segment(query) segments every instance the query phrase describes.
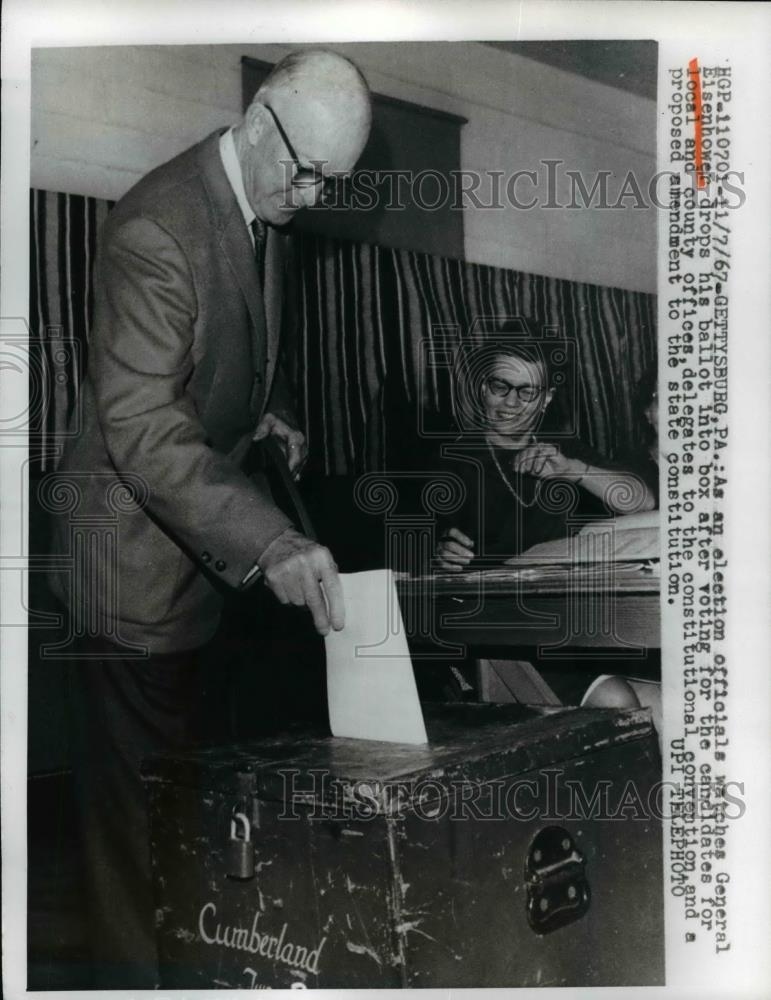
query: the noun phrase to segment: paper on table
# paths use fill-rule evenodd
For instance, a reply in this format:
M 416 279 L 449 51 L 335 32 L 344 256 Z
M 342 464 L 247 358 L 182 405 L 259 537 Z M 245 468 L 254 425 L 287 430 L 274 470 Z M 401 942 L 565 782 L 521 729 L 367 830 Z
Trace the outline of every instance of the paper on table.
M 522 566 L 544 563 L 554 564 L 563 563 L 624 562 L 635 560 L 658 560 L 660 556 L 660 511 L 655 511 L 622 516 L 590 522 L 576 535 L 536 544 L 518 556 L 507 560 L 507 565 Z
M 327 685 L 330 728 L 334 736 L 404 743 L 428 743 L 392 572 L 388 569 L 341 575 L 346 610 L 345 629 L 326 636 Z

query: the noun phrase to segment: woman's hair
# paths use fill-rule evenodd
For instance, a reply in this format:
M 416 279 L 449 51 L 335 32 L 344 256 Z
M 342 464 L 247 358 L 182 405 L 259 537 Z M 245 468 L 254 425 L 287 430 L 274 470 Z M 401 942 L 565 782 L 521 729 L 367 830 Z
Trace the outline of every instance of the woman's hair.
M 512 358 L 540 367 L 543 372 L 543 383 L 545 388 L 552 388 L 552 380 L 549 363 L 545 353 L 537 342 L 496 341 L 490 343 L 488 357 L 491 366 L 499 358 Z

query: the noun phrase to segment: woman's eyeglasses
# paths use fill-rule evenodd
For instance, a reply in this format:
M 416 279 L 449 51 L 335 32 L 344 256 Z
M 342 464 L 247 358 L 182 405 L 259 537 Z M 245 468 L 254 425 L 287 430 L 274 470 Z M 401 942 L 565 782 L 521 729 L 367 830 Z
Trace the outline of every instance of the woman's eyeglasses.
M 279 119 L 269 104 L 265 103 L 264 106 L 270 114 L 294 164 L 295 171 L 291 181 L 292 186 L 298 188 L 309 188 L 321 185 L 323 194 L 328 193 L 335 185 L 335 177 L 325 177 L 321 171 L 314 168 L 302 165 L 295 150 L 284 129 Z
M 497 377 L 489 377 L 485 380 L 488 389 L 495 396 L 502 399 L 506 399 L 513 390 L 521 402 L 532 402 L 539 398 L 543 391 L 544 386 L 536 386 L 529 384 L 517 386 Z

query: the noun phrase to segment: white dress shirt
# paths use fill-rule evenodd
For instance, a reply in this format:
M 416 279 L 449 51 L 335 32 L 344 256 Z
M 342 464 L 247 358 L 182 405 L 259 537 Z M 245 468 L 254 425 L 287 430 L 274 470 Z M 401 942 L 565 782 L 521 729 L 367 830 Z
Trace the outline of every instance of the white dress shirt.
M 252 229 L 252 223 L 256 218 L 255 214 L 248 201 L 245 191 L 241 169 L 236 152 L 232 126 L 219 139 L 219 150 L 224 169 L 243 216 L 252 245 L 254 248 L 254 237 Z

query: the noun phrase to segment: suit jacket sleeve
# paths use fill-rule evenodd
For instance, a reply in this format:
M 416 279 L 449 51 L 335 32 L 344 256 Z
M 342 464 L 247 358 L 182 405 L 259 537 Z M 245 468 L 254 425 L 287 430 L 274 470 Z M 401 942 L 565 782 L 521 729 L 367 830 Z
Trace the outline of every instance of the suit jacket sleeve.
M 185 387 L 194 369 L 193 329 L 197 313 L 195 290 L 183 251 L 172 237 L 152 220 L 138 218 L 125 223 L 107 242 L 101 264 L 103 291 L 90 362 L 100 423 L 107 450 L 118 471 L 135 473 L 145 480 L 149 494 L 147 512 L 194 558 L 210 564 L 224 581 L 237 588 L 264 549 L 292 523 L 278 509 L 266 489 L 246 477 L 231 458 L 213 449 Z

